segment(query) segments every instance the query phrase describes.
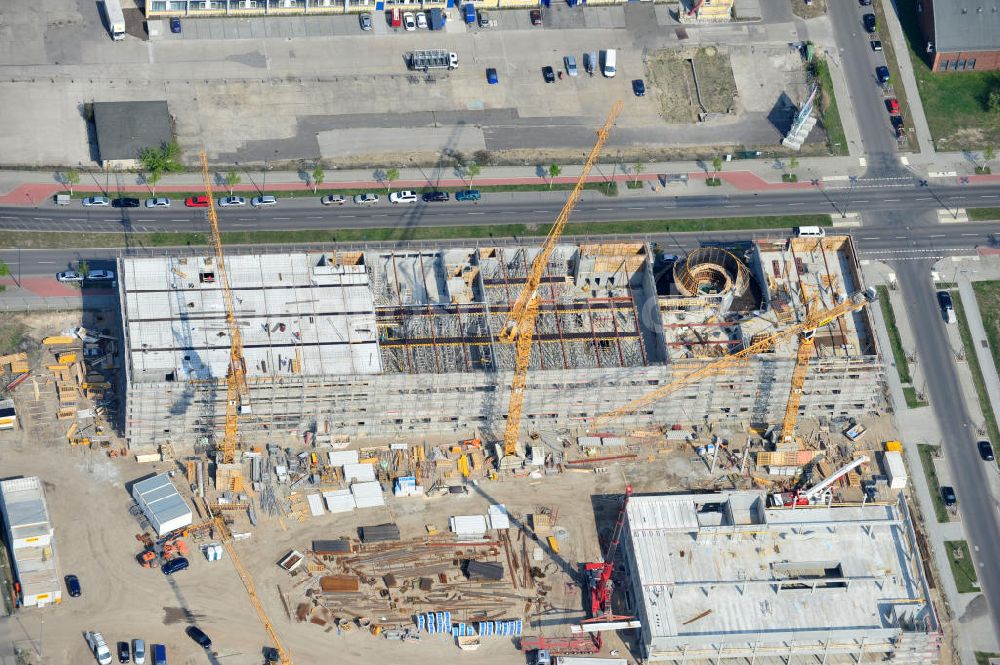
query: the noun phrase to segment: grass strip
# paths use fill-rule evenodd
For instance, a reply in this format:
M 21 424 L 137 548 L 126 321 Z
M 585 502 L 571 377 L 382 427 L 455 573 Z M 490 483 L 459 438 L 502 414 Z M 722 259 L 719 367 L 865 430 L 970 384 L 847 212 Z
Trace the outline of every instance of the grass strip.
M 928 402 L 919 398 L 914 387 L 912 386 L 903 386 L 904 397 L 906 401 L 907 407 L 911 409 L 924 407 L 928 405 Z
M 547 235 L 550 225 L 509 224 L 505 225 L 460 226 L 421 226 L 394 228 L 264 231 L 223 231 L 222 242 L 227 245 L 385 242 L 392 241 L 539 237 Z M 565 236 L 648 234 L 672 232 L 694 232 L 790 228 L 798 226 L 827 226 L 831 224 L 829 215 L 789 216 L 600 222 L 570 223 Z M 58 248 L 62 247 L 89 248 L 202 246 L 210 242 L 206 232 L 121 233 L 117 232 L 67 234 L 62 232 L 34 232 L 0 231 L 0 247 L 19 247 L 23 249 Z
M 995 442 L 1000 441 L 1000 434 L 986 388 L 984 379 L 964 309 L 964 305 L 960 293 L 954 292 L 952 298 L 966 357 L 985 422 L 988 437 Z
M 949 522 L 949 516 L 942 497 L 939 482 L 934 464 L 934 459 L 939 449 L 935 446 L 924 444 L 918 444 L 918 449 L 921 461 L 931 495 L 934 506 L 935 514 L 938 522 Z
M 888 289 L 884 286 L 878 286 L 879 302 L 890 340 L 893 355 L 900 381 L 905 384 L 912 384 L 912 379 L 909 371 L 908 362 L 902 344 L 893 309 L 889 297 Z
M 876 15 L 879 34 L 872 36 L 880 38 L 886 64 L 890 72 L 890 82 L 892 94 L 899 102 L 903 115 L 906 119 L 905 126 L 907 130 L 904 135 L 910 150 L 919 151 L 919 147 L 911 119 L 914 115 L 910 110 L 910 105 L 895 51 L 893 41 L 890 35 L 882 2 L 876 0 L 871 7 Z M 908 53 L 904 52 L 900 57 L 909 57 Z
M 816 57 L 813 63 L 813 72 L 819 84 L 821 90 L 820 107 L 823 125 L 827 135 L 828 144 L 831 154 L 844 156 L 848 154 L 847 142 L 839 112 L 833 84 L 828 63 L 821 58 Z
M 978 579 L 968 543 L 964 540 L 944 541 L 944 544 L 952 573 L 959 593 L 970 593 L 979 591 Z
M 977 665 L 989 665 L 990 659 L 1000 659 L 1000 653 L 982 652 L 975 652 L 975 657 Z
M 1000 220 L 1000 208 L 967 208 L 966 210 L 968 217 L 971 221 L 989 221 Z

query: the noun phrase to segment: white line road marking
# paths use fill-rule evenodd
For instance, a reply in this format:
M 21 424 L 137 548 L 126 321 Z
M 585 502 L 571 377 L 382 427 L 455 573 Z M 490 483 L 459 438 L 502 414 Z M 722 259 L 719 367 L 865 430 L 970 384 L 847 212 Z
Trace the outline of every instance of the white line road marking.
M 728 208 L 736 208 L 740 206 L 736 205 L 726 205 L 723 207 Z M 663 206 L 666 207 L 668 206 Z
M 538 213 L 546 213 L 550 211 L 546 210 L 534 210 L 531 212 Z
M 354 218 L 357 216 L 353 215 L 343 215 L 342 218 Z
M 484 215 L 487 213 L 483 212 L 468 212 L 467 215 Z
M 137 219 L 136 222 L 143 223 L 151 223 L 157 221 L 154 219 Z
M 625 209 L 632 210 L 641 210 L 645 209 L 644 205 L 643 207 L 628 207 Z
M 291 218 L 279 217 L 274 217 L 276 218 L 272 218 L 276 221 L 289 221 L 290 219 Z
M 324 218 L 320 216 L 310 216 L 306 219 L 320 220 Z
M 855 200 L 854 203 L 866 203 L 871 202 L 868 200 Z
M 954 196 L 949 196 L 950 199 L 956 199 L 958 200 L 968 198 L 965 196 L 956 196 L 952 195 Z
M 885 199 L 884 202 L 898 202 L 901 200 L 899 199 Z
M 863 237 L 862 240 L 878 240 L 881 238 L 879 237 Z
M 931 200 L 931 197 L 922 197 L 924 198 L 919 198 L 913 199 L 916 201 L 926 201 Z
M 801 206 L 806 204 L 801 202 L 799 203 L 792 203 L 786 204 L 789 206 Z
M 935 234 L 927 236 L 930 238 L 946 237 L 946 234 Z
M 53 261 L 35 261 L 35 263 L 40 264 L 54 264 L 57 262 Z
M 168 221 L 175 222 L 181 222 L 188 221 L 185 219 L 172 219 Z
M 600 211 L 613 211 L 616 209 L 614 208 L 598 208 L 595 210 Z M 536 211 L 534 212 L 538 212 L 540 211 Z
M 52 218 L 34 217 L 33 219 L 37 221 L 52 221 Z
M 1000 197 L 1000 195 L 981 195 L 980 198 L 996 198 Z
M 906 239 L 909 237 L 907 236 L 895 236 L 894 239 Z
M 981 234 L 975 233 L 962 233 L 961 236 L 969 237 L 973 237 L 978 236 Z

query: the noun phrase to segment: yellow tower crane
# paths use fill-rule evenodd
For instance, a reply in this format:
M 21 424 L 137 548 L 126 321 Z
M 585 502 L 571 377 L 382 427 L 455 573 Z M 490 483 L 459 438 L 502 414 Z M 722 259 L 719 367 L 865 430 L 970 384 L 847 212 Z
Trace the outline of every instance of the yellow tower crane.
M 760 340 L 735 353 L 725 356 L 714 362 L 702 366 L 618 408 L 594 418 L 594 426 L 598 427 L 616 419 L 633 413 L 660 400 L 679 389 L 708 377 L 718 375 L 758 354 L 772 349 L 776 343 L 797 335 L 801 336 L 804 344 L 800 346 L 799 357 L 793 376 L 792 391 L 796 392 L 794 376 L 798 373 L 798 394 L 790 397 L 788 408 L 792 408 L 794 400 L 794 411 L 796 419 L 807 363 L 801 361 L 804 352 L 807 361 L 813 347 L 812 339 L 817 330 L 845 315 L 863 309 L 877 298 L 873 288 L 854 294 L 837 305 L 827 309 L 809 313 L 802 322 Z M 794 432 L 795 419 L 791 419 L 791 428 Z M 803 347 L 807 347 L 807 351 L 803 352 Z M 786 423 L 789 418 L 786 411 Z
M 527 375 L 530 363 L 531 348 L 539 305 L 538 289 L 549 259 L 562 234 L 566 224 L 582 193 L 587 177 L 597 160 L 624 103 L 617 100 L 601 128 L 597 132 L 597 139 L 584 165 L 579 178 L 547 235 L 540 251 L 533 261 L 524 287 L 511 310 L 508 320 L 498 336 L 501 343 L 515 343 L 515 367 L 504 439 L 504 455 L 516 455 Z
M 206 153 L 202 152 L 200 156 L 206 196 L 209 203 L 207 212 L 210 225 L 212 244 L 215 252 L 216 272 L 224 299 L 226 320 L 230 335 L 230 361 L 227 373 L 227 389 L 225 433 L 219 450 L 221 454 L 220 464 L 233 464 L 236 459 L 238 428 L 238 418 L 248 403 L 248 390 L 246 380 L 246 369 L 241 331 L 235 315 L 231 286 L 226 268 L 217 214 Z M 233 479 L 238 486 L 238 477 Z M 240 486 L 229 489 L 239 490 Z

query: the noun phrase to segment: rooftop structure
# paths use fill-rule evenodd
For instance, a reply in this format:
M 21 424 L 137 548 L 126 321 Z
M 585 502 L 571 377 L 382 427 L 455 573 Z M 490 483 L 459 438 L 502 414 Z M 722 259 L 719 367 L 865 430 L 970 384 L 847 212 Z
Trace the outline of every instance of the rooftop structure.
M 139 102 L 93 102 L 93 111 L 99 154 L 103 169 L 123 169 L 132 168 L 138 165 L 140 152 L 146 148 L 157 148 L 172 141 L 171 121 L 166 101 L 143 101 Z
M 536 248 L 498 245 L 474 248 L 248 255 L 226 258 L 246 350 L 250 412 L 240 425 L 244 437 L 310 429 L 320 436 L 398 436 L 413 432 L 498 436 L 503 429 L 515 352 L 496 338 L 525 282 Z M 807 305 L 826 308 L 862 286 L 850 238 L 830 237 L 821 242 L 780 239 L 748 243 L 735 253 L 706 249 L 693 252 L 681 271 L 643 243 L 559 245 L 551 257 L 539 290 L 541 300 L 524 409 L 526 428 L 586 429 L 588 421 L 724 353 L 802 319 Z M 122 258 L 119 267 L 127 375 L 127 433 L 132 445 L 187 442 L 221 431 L 225 410 L 223 381 L 228 367 L 229 340 L 223 301 L 209 258 L 191 257 Z M 622 429 L 711 420 L 771 425 L 782 418 L 797 350 L 791 341 L 741 366 L 720 372 L 614 424 Z M 882 397 L 881 365 L 864 312 L 823 331 L 813 371 L 804 386 L 801 410 L 825 418 L 857 416 L 874 410 Z M 776 263 L 783 271 L 779 280 L 768 276 Z
M 131 492 L 133 497 L 158 535 L 162 536 L 172 531 L 191 525 L 192 521 L 192 512 L 171 482 L 168 474 L 159 474 L 134 483 Z
M 995 0 L 981 0 L 973 3 L 962 0 L 926 0 L 916 16 L 926 41 L 921 50 L 927 53 L 932 71 L 936 73 L 995 70 L 1000 69 L 1000 3 Z
M 25 606 L 42 606 L 61 601 L 62 589 L 58 571 L 54 547 L 54 530 L 50 521 L 41 482 L 37 476 L 0 481 L 0 505 L 15 573 L 20 584 L 20 605 Z
M 636 612 L 641 622 L 643 656 L 652 661 L 718 662 L 728 659 L 777 659 L 855 663 L 866 658 L 881 660 L 885 655 L 935 663 L 941 630 L 932 604 L 905 503 L 832 507 L 767 508 L 764 492 L 743 491 L 712 494 L 636 496 L 628 503 L 625 545 Z

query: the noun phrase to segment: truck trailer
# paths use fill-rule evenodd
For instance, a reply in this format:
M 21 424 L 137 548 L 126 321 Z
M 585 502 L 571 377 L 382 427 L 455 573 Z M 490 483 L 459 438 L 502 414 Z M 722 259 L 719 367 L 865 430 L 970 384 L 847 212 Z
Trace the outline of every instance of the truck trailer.
M 108 23 L 108 29 L 112 39 L 116 41 L 123 40 L 126 35 L 125 20 L 120 0 L 104 0 L 104 4 L 105 12 Z
M 445 50 L 436 50 L 419 50 L 411 52 L 407 59 L 410 69 L 421 71 L 427 71 L 431 69 L 447 69 L 452 70 L 458 68 L 458 57 L 456 53 Z

